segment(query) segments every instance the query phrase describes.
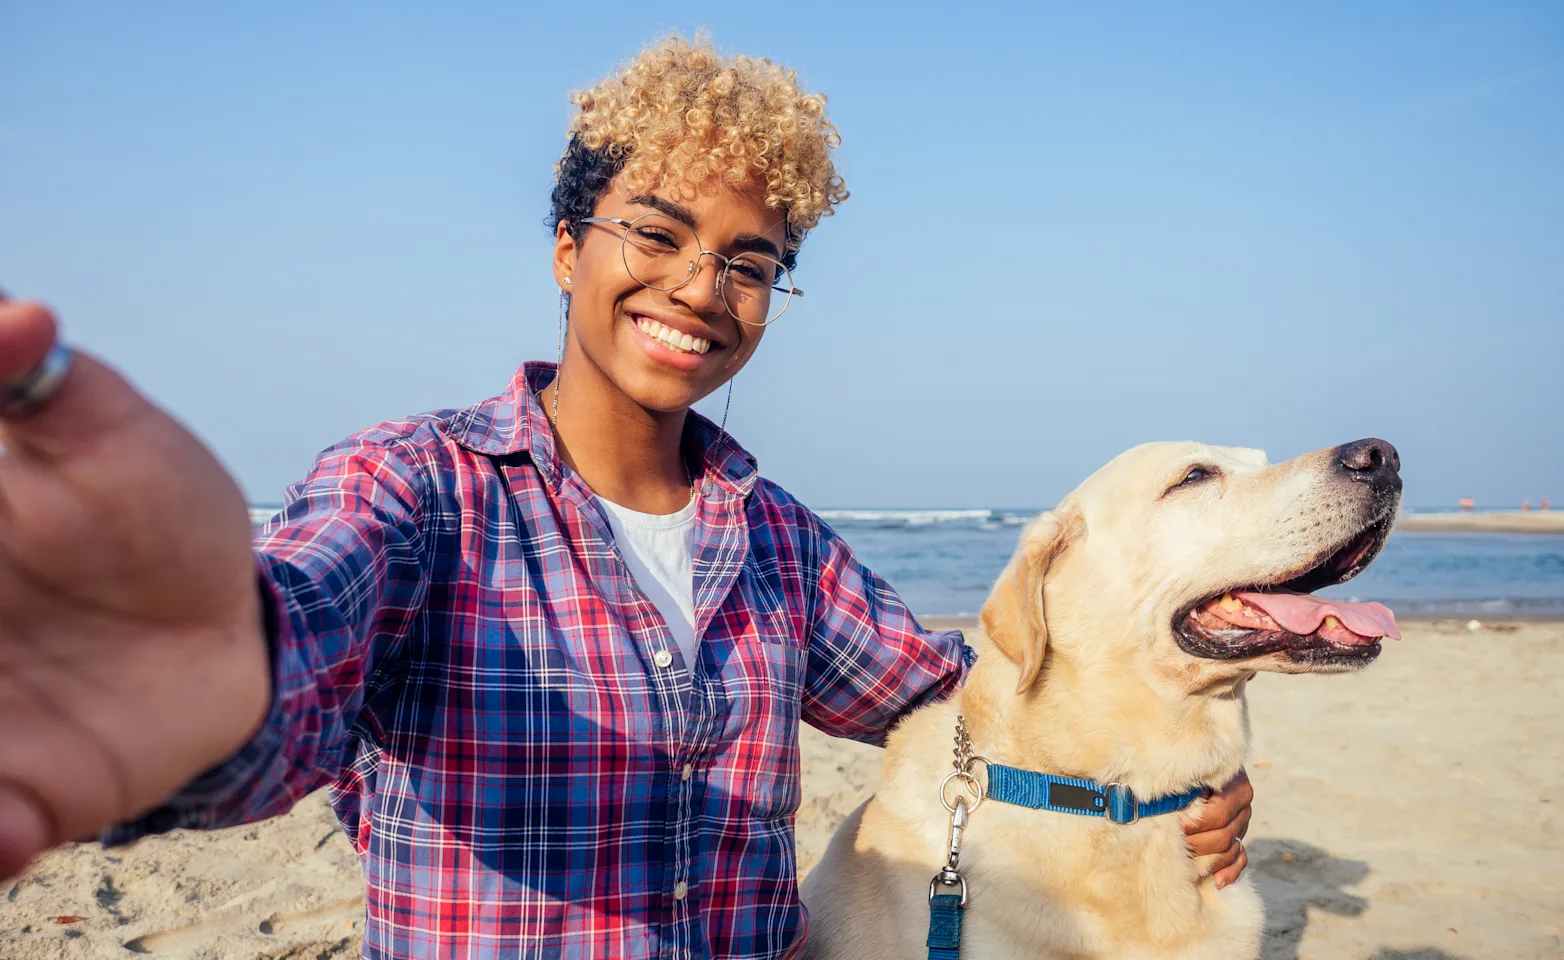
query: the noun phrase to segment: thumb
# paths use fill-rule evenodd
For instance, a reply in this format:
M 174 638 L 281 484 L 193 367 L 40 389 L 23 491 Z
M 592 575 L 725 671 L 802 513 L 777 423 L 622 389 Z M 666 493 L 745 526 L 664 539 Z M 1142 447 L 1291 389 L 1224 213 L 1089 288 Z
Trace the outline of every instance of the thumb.
M 72 350 L 69 368 L 62 381 L 38 410 L 0 421 L 4 446 L 24 449 L 43 458 L 59 458 L 90 445 L 94 439 L 154 410 L 123 377 L 98 360 Z M 58 323 L 52 313 L 40 304 L 5 300 L 0 294 L 0 385 L 12 386 L 40 367 L 59 337 Z
M 0 384 L 10 384 L 23 376 L 41 361 L 57 336 L 57 324 L 48 310 L 39 305 L 12 301 L 0 290 Z

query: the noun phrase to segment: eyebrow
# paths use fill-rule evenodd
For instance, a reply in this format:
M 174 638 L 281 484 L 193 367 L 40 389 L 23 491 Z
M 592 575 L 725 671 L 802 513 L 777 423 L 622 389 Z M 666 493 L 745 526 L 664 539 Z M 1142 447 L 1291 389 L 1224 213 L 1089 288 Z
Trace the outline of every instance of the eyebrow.
M 650 207 L 695 230 L 696 226 L 696 219 L 693 213 L 687 208 L 670 200 L 652 195 L 636 195 L 628 200 L 632 204 Z M 762 253 L 780 261 L 781 254 L 774 242 L 765 237 L 754 234 L 740 234 L 734 238 L 730 246 L 733 250 Z
M 744 234 L 736 236 L 731 245 L 735 251 L 749 251 L 765 254 L 773 259 L 780 260 L 780 253 L 774 243 L 767 238 L 751 234 Z
M 652 195 L 638 195 L 630 198 L 629 202 L 632 204 L 650 207 L 688 226 L 693 230 L 695 226 L 695 218 L 692 212 L 680 204 Z

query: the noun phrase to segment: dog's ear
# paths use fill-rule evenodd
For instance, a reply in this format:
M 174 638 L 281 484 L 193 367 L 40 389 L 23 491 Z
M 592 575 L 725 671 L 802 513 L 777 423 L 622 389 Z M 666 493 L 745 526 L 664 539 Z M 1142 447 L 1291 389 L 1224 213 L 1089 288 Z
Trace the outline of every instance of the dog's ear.
M 980 620 L 985 632 L 997 647 L 1021 667 L 1017 694 L 1024 693 L 1036 679 L 1042 667 L 1048 636 L 1044 605 L 1044 579 L 1053 560 L 1075 537 L 1080 526 L 1078 514 L 1065 510 L 1057 510 L 1039 516 L 1031 522 L 1023 533 L 1016 553 L 1002 573 L 980 611 Z

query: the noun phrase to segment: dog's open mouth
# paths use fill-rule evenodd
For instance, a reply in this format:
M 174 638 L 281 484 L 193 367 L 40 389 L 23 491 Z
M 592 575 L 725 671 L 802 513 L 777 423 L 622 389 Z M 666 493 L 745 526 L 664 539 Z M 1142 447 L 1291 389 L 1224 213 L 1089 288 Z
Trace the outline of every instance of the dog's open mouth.
M 1230 590 L 1187 607 L 1177 616 L 1173 631 L 1180 646 L 1190 654 L 1210 659 L 1238 660 L 1279 652 L 1300 663 L 1348 665 L 1372 660 L 1379 654 L 1381 639 L 1401 637 L 1393 613 L 1382 604 L 1331 600 L 1313 596 L 1311 591 L 1350 580 L 1368 566 L 1381 550 L 1395 521 L 1393 511 L 1359 531 L 1344 544 L 1320 557 L 1302 572 L 1285 576 L 1275 582 Z

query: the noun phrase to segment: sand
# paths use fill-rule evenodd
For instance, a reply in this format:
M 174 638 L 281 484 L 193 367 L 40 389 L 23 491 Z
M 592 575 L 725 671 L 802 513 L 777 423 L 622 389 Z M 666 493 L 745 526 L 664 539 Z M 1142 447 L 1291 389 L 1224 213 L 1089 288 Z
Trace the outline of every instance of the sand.
M 1468 513 L 1404 514 L 1397 519 L 1397 528 L 1401 530 L 1432 532 L 1494 532 L 1564 534 L 1564 510 L 1549 511 Z
M 1258 795 L 1250 838 L 1254 877 L 1268 904 L 1266 960 L 1559 958 L 1564 947 L 1564 623 L 1489 624 L 1474 633 L 1462 622 L 1408 624 L 1407 637 L 1364 673 L 1339 677 L 1260 677 L 1251 687 L 1256 749 L 1250 768 Z M 171 958 L 325 960 L 358 957 L 363 893 L 355 859 L 319 794 L 276 821 L 209 834 L 176 833 L 109 854 L 92 844 L 65 848 L 40 859 L 24 877 L 0 890 L 0 957 L 10 960 L 121 958 L 139 953 Z M 880 751 L 804 731 L 804 799 L 798 823 L 801 868 L 817 861 L 836 823 L 875 788 Z

